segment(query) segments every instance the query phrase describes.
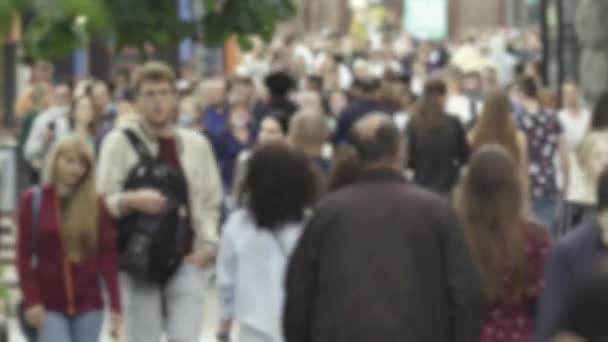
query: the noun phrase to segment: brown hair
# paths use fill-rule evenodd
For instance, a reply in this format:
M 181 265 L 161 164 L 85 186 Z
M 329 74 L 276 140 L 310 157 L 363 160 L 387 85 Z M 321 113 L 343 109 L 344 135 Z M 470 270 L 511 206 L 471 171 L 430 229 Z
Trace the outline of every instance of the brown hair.
M 169 83 L 172 89 L 176 88 L 175 87 L 176 77 L 174 71 L 166 63 L 155 61 L 150 61 L 135 69 L 133 76 L 132 83 L 132 88 L 135 93 L 138 93 L 140 89 L 142 84 L 149 81 L 156 82 L 163 81 Z
M 502 91 L 496 90 L 491 90 L 485 98 L 483 107 L 483 111 L 472 133 L 472 150 L 474 151 L 487 144 L 498 144 L 508 151 L 518 164 L 522 161 L 517 139 L 517 130 L 512 115 L 512 108 L 508 95 Z
M 89 255 L 97 250 L 98 212 L 98 199 L 95 188 L 95 170 L 93 148 L 81 136 L 74 134 L 60 139 L 52 149 L 47 165 L 46 178 L 50 183 L 55 184 L 58 180 L 58 160 L 67 154 L 72 153 L 77 155 L 86 165 L 87 170 L 81 181 L 70 195 L 63 219 L 63 224 L 61 234 L 68 258 L 73 261 L 81 260 L 84 256 Z
M 464 224 L 466 236 L 475 261 L 479 269 L 485 294 L 488 300 L 492 301 L 501 293 L 505 271 L 513 273 L 513 282 L 515 289 L 515 300 L 520 298 L 525 288 L 526 266 L 524 240 L 521 225 L 523 214 L 523 203 L 522 189 L 516 163 L 506 150 L 498 145 L 486 145 L 473 155 L 468 173 L 464 178 L 457 194 L 456 206 Z
M 428 129 L 443 128 L 447 121 L 447 115 L 445 112 L 441 98 L 446 96 L 447 92 L 447 87 L 445 82 L 438 78 L 433 78 L 426 83 L 424 89 L 424 94 L 415 108 L 412 123 L 415 127 L 423 129 Z

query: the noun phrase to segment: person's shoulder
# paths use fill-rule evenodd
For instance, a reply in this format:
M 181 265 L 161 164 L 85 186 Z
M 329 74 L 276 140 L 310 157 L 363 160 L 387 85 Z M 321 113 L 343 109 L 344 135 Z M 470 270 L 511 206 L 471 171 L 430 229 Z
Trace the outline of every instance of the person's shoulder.
M 208 149 L 210 148 L 210 142 L 208 138 L 204 135 L 194 130 L 182 128 L 176 128 L 176 132 L 183 141 L 186 146 Z
M 229 215 L 224 225 L 223 234 L 229 235 L 243 232 L 244 229 L 255 228 L 255 223 L 252 216 L 247 209 L 241 209 L 236 210 Z
M 599 232 L 594 231 L 597 229 L 593 221 L 587 221 L 580 224 L 573 229 L 555 243 L 553 249 L 559 252 L 564 252 L 572 250 L 577 250 L 581 248 L 587 248 L 586 246 L 589 241 L 594 241 Z
M 127 130 L 133 131 L 134 133 L 139 135 L 139 132 L 132 128 L 126 129 L 127 128 L 116 128 L 109 132 L 104 139 L 102 146 L 106 146 L 125 145 L 129 143 L 126 134 Z

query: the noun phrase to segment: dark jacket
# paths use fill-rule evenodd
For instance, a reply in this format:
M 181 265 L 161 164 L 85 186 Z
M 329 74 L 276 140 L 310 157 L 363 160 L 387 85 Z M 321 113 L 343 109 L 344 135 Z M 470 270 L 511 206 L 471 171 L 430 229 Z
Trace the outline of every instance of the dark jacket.
M 412 122 L 407 126 L 408 155 L 409 167 L 415 171 L 415 182 L 426 189 L 442 194 L 447 194 L 451 192 L 458 179 L 461 168 L 467 161 L 470 153 L 465 130 L 460 121 L 456 118 L 448 116 L 446 126 L 432 130 L 423 130 L 419 128 Z
M 481 322 L 481 292 L 479 280 L 454 213 L 447 203 L 434 195 L 406 184 L 400 173 L 388 170 L 365 171 L 358 183 L 328 196 L 320 206 L 306 228 L 292 259 L 288 272 L 284 327 L 287 342 L 368 342 L 372 341 L 411 342 L 472 342 L 478 338 Z
M 38 265 L 34 268 L 31 263 L 32 215 L 32 191 L 27 191 L 21 196 L 19 204 L 17 251 L 17 266 L 25 308 L 40 304 L 44 305 L 45 309 L 70 315 L 74 315 L 103 309 L 102 291 L 99 279 L 103 280 L 109 292 L 111 306 L 114 311 L 119 312 L 120 304 L 118 288 L 118 264 L 114 223 L 101 199 L 99 200 L 98 253 L 88 257 L 77 263 L 71 262 L 67 259 L 60 234 L 61 222 L 58 199 L 53 186 L 43 186 L 37 233 L 38 243 Z
M 369 114 L 376 112 L 388 113 L 384 106 L 379 102 L 371 100 L 357 100 L 344 109 L 338 119 L 337 127 L 332 140 L 333 144 L 347 143 L 351 129 L 358 120 Z
M 576 288 L 580 287 L 584 280 L 594 269 L 602 258 L 608 256 L 608 251 L 601 241 L 599 228 L 596 219 L 586 222 L 571 232 L 555 245 L 550 254 L 545 267 L 545 289 L 541 297 L 537 323 L 536 342 L 548 342 L 557 332 L 568 300 Z

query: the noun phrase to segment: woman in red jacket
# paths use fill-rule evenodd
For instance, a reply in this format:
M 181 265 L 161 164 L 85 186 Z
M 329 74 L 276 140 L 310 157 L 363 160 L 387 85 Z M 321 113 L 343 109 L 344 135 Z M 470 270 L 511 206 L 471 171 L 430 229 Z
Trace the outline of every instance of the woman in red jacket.
M 38 329 L 38 342 L 98 342 L 103 320 L 102 288 L 107 289 L 112 310 L 111 321 L 112 334 L 117 335 L 119 320 L 118 263 L 115 242 L 114 224 L 103 202 L 95 191 L 94 155 L 90 144 L 77 134 L 63 138 L 56 144 L 47 162 L 47 183 L 38 189 L 27 191 L 20 198 L 18 220 L 17 263 L 26 321 Z

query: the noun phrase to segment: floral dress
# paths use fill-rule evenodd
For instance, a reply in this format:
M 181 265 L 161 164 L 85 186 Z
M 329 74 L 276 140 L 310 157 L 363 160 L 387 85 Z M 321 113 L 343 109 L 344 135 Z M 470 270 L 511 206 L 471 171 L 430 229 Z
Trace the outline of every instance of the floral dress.
M 525 250 L 527 270 L 526 275 L 526 285 L 524 293 L 519 300 L 513 301 L 514 295 L 513 272 L 509 271 L 505 272 L 503 280 L 503 289 L 497 298 L 488 305 L 479 342 L 527 342 L 532 341 L 534 324 L 532 310 L 544 287 L 543 272 L 545 259 L 549 249 L 549 241 L 543 232 L 543 228 L 531 223 L 524 223 L 521 228 L 524 235 Z

